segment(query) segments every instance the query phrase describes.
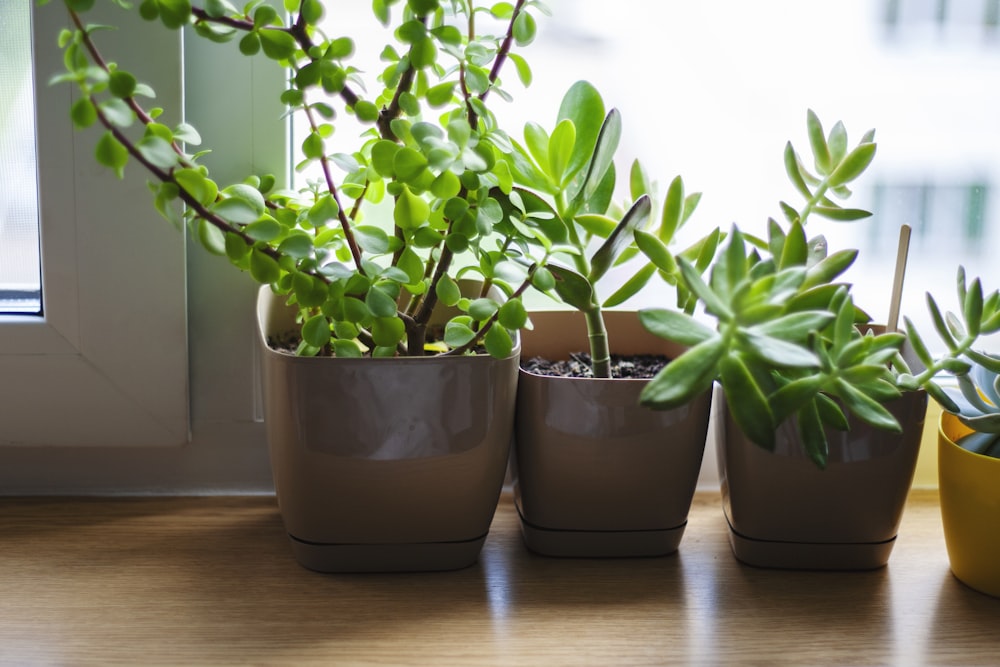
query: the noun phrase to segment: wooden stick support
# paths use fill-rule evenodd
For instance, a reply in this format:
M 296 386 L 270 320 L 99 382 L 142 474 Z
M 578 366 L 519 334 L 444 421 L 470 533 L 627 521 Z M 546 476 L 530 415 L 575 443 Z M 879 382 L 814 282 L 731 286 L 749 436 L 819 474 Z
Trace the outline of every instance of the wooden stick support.
M 890 303 L 890 307 L 886 331 L 891 332 L 897 331 L 903 287 L 911 229 L 909 225 L 903 224 L 900 229 L 899 241 Z

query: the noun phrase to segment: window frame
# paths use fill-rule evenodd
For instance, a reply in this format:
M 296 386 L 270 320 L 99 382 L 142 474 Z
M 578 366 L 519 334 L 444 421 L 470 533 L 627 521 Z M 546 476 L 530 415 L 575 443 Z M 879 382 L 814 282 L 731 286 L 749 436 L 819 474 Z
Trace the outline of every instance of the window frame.
M 43 7 L 33 7 L 39 158 L 44 317 L 3 316 L 0 320 L 0 488 L 11 494 L 269 493 L 273 489 L 260 410 L 253 317 L 256 288 L 251 279 L 187 239 L 154 212 L 144 172 L 129 164 L 124 183 L 93 160 L 96 131 L 75 132 L 69 120 L 71 85 L 47 86 L 47 79 L 63 67 L 55 39 L 68 20 L 59 2 Z M 285 177 L 288 167 L 287 130 L 278 98 L 286 79 L 280 68 L 256 67 L 232 45 L 215 45 L 147 22 L 108 3 L 100 3 L 86 16 L 88 22 L 121 25 L 122 30 L 100 33 L 102 50 L 155 87 L 158 105 L 170 110 L 181 109 L 226 161 L 212 167 L 219 179 L 266 171 Z M 232 108 L 253 109 L 250 114 L 232 114 Z M 50 197 L 53 186 L 70 195 Z M 105 213 L 113 198 L 115 215 Z

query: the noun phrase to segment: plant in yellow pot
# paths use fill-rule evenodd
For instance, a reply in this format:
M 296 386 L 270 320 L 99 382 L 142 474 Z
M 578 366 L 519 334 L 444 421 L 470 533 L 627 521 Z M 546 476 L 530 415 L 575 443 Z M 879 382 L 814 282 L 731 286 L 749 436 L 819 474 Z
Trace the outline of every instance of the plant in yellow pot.
M 949 392 L 958 409 L 955 413 L 945 412 L 940 416 L 938 460 L 940 499 L 945 538 L 951 569 L 957 578 L 972 588 L 1000 598 L 1000 357 L 981 354 L 968 375 L 959 378 L 960 390 Z

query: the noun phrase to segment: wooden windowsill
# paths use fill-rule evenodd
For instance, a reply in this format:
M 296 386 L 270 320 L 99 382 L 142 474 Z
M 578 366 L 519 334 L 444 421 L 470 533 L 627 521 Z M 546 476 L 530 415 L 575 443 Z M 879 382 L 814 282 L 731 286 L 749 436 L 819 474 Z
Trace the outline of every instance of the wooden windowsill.
M 731 555 L 718 493 L 698 492 L 678 554 L 656 559 L 568 560 L 537 557 L 524 550 L 510 494 L 505 493 L 479 564 L 453 573 L 386 575 L 320 575 L 299 567 L 292 558 L 273 497 L 112 499 L 0 499 L 0 663 L 21 665 L 194 664 L 361 665 L 511 665 L 784 664 L 996 664 L 1000 659 L 1000 601 L 967 589 L 949 573 L 935 491 L 913 491 L 889 565 L 881 570 L 855 573 L 773 571 L 742 566 Z

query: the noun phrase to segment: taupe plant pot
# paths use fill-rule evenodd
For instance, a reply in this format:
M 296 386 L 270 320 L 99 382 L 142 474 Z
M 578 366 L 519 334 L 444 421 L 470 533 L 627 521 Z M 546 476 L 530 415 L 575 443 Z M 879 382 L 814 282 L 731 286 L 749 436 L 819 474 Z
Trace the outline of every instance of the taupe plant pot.
M 514 490 L 524 541 L 531 551 L 550 556 L 603 557 L 664 555 L 676 551 L 684 531 L 703 456 L 711 402 L 710 391 L 683 408 L 659 412 L 640 407 L 638 398 L 647 380 L 546 377 L 522 370 L 518 390 L 514 466 Z M 533 330 L 522 332 L 523 358 L 542 357 L 552 360 L 567 359 L 570 353 L 589 349 L 583 317 L 576 310 L 532 313 Z M 612 348 L 617 354 L 661 354 L 676 358 L 681 349 L 644 331 L 635 313 L 609 312 L 605 314 Z
M 826 470 L 819 469 L 805 454 L 792 419 L 779 426 L 775 451 L 769 452 L 751 442 L 736 426 L 726 406 L 724 392 L 717 388 L 718 461 L 724 510 L 730 529 L 730 542 L 736 558 L 750 565 L 775 568 L 857 570 L 884 567 L 892 550 L 916 464 L 927 403 L 926 392 L 910 392 L 885 406 L 900 422 L 904 432 L 896 434 L 874 428 L 849 415 L 850 431 L 844 432 L 828 430 L 829 458 Z
M 499 360 L 486 356 L 389 359 L 301 358 L 273 351 L 267 344 L 267 337 L 292 329 L 295 312 L 264 286 L 257 301 L 263 368 L 263 399 L 274 480 L 281 514 L 297 560 L 307 568 L 328 572 L 375 571 L 422 571 L 456 569 L 475 563 L 486 537 L 504 481 L 512 433 L 517 377 L 518 347 L 510 358 Z

